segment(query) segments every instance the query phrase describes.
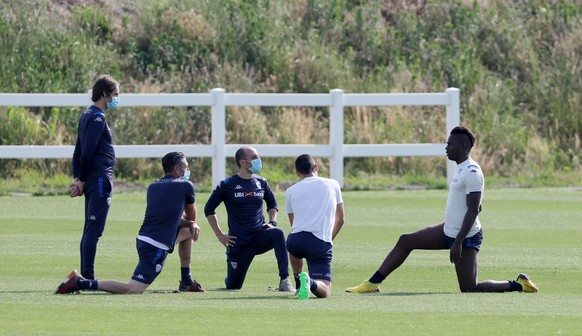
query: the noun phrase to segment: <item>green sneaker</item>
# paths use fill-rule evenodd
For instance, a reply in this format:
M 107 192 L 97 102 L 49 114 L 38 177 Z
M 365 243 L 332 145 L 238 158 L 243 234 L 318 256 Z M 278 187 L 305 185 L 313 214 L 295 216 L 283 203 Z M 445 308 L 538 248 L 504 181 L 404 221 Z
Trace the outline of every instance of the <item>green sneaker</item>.
M 346 288 L 345 290 L 346 292 L 355 293 L 366 293 L 379 292 L 379 284 L 368 282 L 370 281 L 365 281 L 360 284 L 354 287 Z
M 310 284 L 309 276 L 306 272 L 302 272 L 299 274 L 300 282 L 300 287 L 297 293 L 297 296 L 299 300 L 308 300 L 309 298 L 309 282 Z

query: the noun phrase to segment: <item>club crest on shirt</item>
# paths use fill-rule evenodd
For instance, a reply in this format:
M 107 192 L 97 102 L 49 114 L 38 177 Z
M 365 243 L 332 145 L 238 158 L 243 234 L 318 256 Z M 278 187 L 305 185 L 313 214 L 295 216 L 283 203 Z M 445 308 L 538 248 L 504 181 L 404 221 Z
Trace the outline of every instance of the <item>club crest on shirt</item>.
M 261 187 L 261 185 L 259 181 L 255 181 L 256 185 L 256 187 L 260 189 Z
M 237 262 L 230 262 L 232 268 L 235 269 L 237 268 Z

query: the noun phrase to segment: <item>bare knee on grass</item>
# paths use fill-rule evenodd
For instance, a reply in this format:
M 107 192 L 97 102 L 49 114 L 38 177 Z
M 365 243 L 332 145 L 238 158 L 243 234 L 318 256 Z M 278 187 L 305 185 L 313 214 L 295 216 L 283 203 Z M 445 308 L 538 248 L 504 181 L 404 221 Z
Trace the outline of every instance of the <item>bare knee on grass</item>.
M 331 282 L 324 280 L 314 280 L 316 281 L 318 286 L 314 293 L 318 298 L 329 298 L 331 295 Z

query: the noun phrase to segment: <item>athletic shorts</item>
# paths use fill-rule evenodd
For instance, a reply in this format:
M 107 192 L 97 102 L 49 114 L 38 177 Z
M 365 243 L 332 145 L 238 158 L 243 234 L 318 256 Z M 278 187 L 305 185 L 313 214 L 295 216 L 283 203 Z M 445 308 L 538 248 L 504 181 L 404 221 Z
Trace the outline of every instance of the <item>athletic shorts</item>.
M 161 272 L 168 253 L 168 251 L 158 248 L 150 244 L 137 239 L 136 240 L 136 246 L 139 257 L 139 261 L 133 274 L 132 279 L 146 284 L 151 284 Z
M 331 268 L 333 248 L 331 242 L 326 242 L 318 238 L 311 233 L 302 231 L 295 233 L 289 235 L 287 241 L 287 249 L 290 254 L 297 258 L 301 259 L 305 258 L 307 262 L 310 277 L 314 279 L 332 281 L 332 272 Z
M 476 234 L 470 237 L 466 237 L 463 241 L 462 243 L 462 247 L 467 248 L 472 248 L 477 250 L 478 251 L 480 250 L 483 239 L 483 235 L 482 230 L 479 230 Z M 449 249 L 451 248 L 456 238 L 452 238 L 445 235 L 445 240 L 447 244 Z

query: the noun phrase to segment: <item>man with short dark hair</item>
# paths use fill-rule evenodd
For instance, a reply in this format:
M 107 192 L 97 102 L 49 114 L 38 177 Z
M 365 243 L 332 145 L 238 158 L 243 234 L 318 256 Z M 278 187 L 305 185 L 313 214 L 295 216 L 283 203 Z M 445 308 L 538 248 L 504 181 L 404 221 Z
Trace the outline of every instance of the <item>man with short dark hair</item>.
M 73 156 L 72 164 L 74 181 L 70 186 L 70 197 L 85 195 L 84 227 L 80 244 L 80 271 L 85 278 L 94 279 L 95 275 L 94 267 L 98 242 L 103 233 L 112 199 L 113 183 L 113 176 L 115 157 L 111 130 L 107 123 L 105 112 L 109 112 L 118 106 L 120 90 L 118 82 L 109 75 L 100 75 L 93 85 L 91 98 L 93 103 L 80 117 L 78 123 L 78 133 Z
M 332 242 L 340 230 L 344 222 L 344 209 L 340 186 L 338 182 L 334 180 L 318 176 L 318 166 L 312 156 L 303 153 L 295 161 L 296 174 L 302 179 L 288 189 L 285 194 L 286 200 L 286 208 L 292 229 L 287 240 L 287 246 L 296 284 L 297 294 L 300 299 L 308 299 L 310 291 L 319 298 L 326 298 L 331 295 L 332 273 L 331 265 L 333 250 Z M 303 271 L 304 258 L 307 262 L 309 274 Z
M 227 263 L 227 275 L 225 283 L 227 289 L 241 289 L 253 258 L 274 248 L 280 277 L 279 290 L 287 292 L 295 291 L 289 279 L 288 262 L 288 256 L 285 244 L 285 232 L 280 228 L 276 227 L 277 203 L 266 179 L 257 175 L 262 170 L 262 162 L 256 150 L 251 147 L 242 147 L 235 153 L 235 160 L 239 169 L 238 173 L 231 176 L 220 182 L 213 191 L 204 209 L 205 215 L 216 236 L 222 245 L 226 247 Z M 214 210 L 224 201 L 228 216 L 228 234 L 223 233 Z M 266 221 L 263 212 L 262 202 L 266 202 L 269 221 Z
M 444 222 L 412 233 L 402 235 L 394 247 L 387 256 L 381 266 L 371 278 L 357 286 L 345 289 L 347 292 L 360 293 L 379 292 L 379 284 L 403 263 L 411 252 L 416 249 L 427 250 L 450 250 L 450 262 L 455 265 L 458 281 L 461 292 L 505 292 L 510 291 L 537 292 L 539 288 L 524 274 L 519 274 L 516 280 L 499 281 L 495 280 L 477 281 L 477 254 L 480 248 L 483 237 L 478 214 L 481 210 L 484 188 L 484 177 L 480 167 L 470 156 L 470 152 L 475 142 L 475 137 L 469 129 L 459 125 L 452 130 L 447 141 L 446 152 L 448 159 L 456 162 L 458 166 L 449 188 Z
M 173 252 L 174 245 L 179 244 L 178 248 L 181 267 L 181 279 L 178 287 L 178 291 L 201 292 L 205 291 L 198 282 L 191 278 L 190 265 L 193 241 L 197 241 L 200 233 L 200 229 L 196 222 L 196 209 L 194 185 L 189 180 L 190 173 L 187 160 L 184 154 L 180 152 L 171 152 L 164 156 L 162 160 L 165 176 L 150 184 L 147 193 L 147 206 L 143 223 L 136 239 L 136 246 L 139 257 L 139 262 L 129 283 L 124 283 L 114 280 L 98 280 L 86 279 L 75 271 L 71 272 L 56 290 L 56 294 L 64 294 L 84 290 L 97 290 L 122 294 L 136 294 L 143 293 L 161 272 L 167 255 Z

